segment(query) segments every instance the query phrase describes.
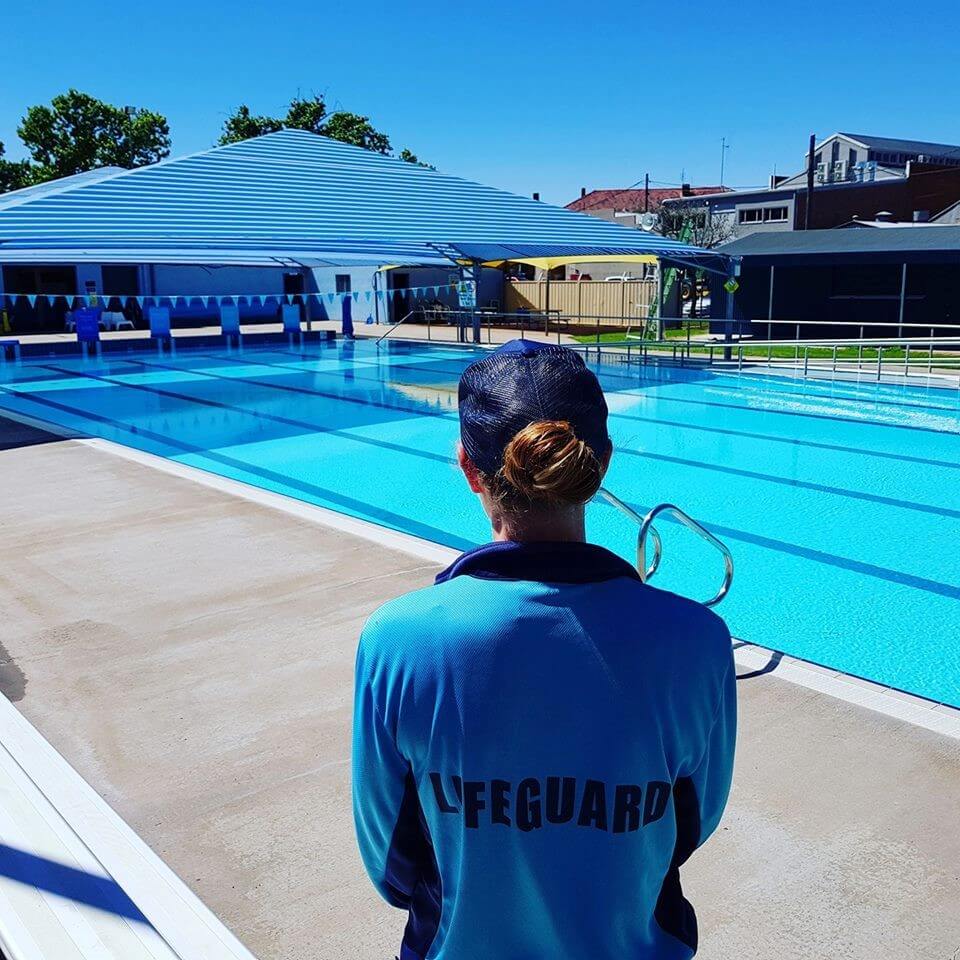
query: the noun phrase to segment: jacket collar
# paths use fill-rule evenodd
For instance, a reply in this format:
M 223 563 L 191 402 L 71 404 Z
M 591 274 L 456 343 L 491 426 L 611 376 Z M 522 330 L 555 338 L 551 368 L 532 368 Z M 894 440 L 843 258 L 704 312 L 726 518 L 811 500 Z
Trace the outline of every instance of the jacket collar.
M 635 568 L 626 561 L 602 547 L 588 543 L 543 541 L 525 542 L 503 541 L 482 545 L 464 553 L 436 578 L 436 583 L 444 583 L 462 574 L 485 579 L 581 584 L 599 582 L 619 577 L 640 578 Z

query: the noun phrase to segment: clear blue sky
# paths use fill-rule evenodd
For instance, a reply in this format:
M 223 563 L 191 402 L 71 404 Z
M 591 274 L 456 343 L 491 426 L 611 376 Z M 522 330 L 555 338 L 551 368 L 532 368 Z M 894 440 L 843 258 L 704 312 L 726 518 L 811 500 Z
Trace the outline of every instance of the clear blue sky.
M 655 182 L 718 183 L 722 136 L 729 142 L 725 181 L 738 186 L 763 183 L 775 165 L 780 173 L 798 171 L 810 132 L 823 136 L 838 130 L 960 143 L 960 102 L 955 72 L 960 5 L 942 0 L 825 4 L 604 2 L 455 3 L 177 0 L 156 4 L 35 0 L 6 9 L 0 94 L 0 137 L 12 159 L 24 155 L 14 132 L 24 109 L 72 86 L 115 103 L 150 107 L 168 116 L 176 156 L 212 146 L 225 116 L 242 101 L 258 113 L 280 112 L 295 94 L 325 93 L 331 105 L 369 115 L 399 149 L 405 146 L 445 171 L 560 204 L 575 198 L 581 188 L 626 187 L 649 173 Z

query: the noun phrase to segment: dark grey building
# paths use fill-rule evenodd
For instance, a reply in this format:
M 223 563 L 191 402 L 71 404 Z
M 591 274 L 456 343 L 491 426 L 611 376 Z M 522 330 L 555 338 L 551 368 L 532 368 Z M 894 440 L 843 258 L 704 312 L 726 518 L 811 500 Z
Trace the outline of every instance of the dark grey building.
M 893 226 L 883 229 L 837 229 L 752 235 L 721 246 L 723 253 L 741 257 L 740 286 L 734 297 L 734 316 L 738 332 L 762 338 L 794 338 L 797 321 L 825 321 L 843 326 L 804 326 L 802 335 L 843 338 L 897 335 L 896 326 L 882 328 L 879 324 L 920 324 L 929 328 L 916 334 L 957 335 L 941 325 L 960 323 L 960 225 L 928 225 L 920 226 Z M 720 295 L 719 280 L 712 301 L 711 329 L 723 333 L 724 298 Z

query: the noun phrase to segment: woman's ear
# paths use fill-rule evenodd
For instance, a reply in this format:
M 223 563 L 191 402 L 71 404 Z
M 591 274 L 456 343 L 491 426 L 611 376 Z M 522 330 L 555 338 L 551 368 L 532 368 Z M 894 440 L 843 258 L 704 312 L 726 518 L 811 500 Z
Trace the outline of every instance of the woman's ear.
M 459 466 L 463 473 L 472 492 L 476 494 L 484 494 L 485 488 L 480 478 L 480 473 L 472 461 L 466 453 L 461 442 L 457 442 L 457 458 Z

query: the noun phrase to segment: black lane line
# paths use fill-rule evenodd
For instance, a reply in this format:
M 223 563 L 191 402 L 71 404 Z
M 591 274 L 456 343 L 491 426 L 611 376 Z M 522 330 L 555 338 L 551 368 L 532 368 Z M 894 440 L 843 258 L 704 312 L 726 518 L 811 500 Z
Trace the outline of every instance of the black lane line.
M 700 468 L 725 474 L 798 488 L 931 514 L 938 516 L 960 519 L 960 510 L 936 506 L 812 482 L 792 479 L 739 468 L 735 468 L 701 461 L 619 447 L 616 452 L 642 458 L 696 468 Z
M 176 449 L 183 453 L 200 455 L 206 459 L 300 492 L 317 499 L 338 505 L 349 511 L 378 519 L 381 524 L 435 543 L 463 550 L 469 549 L 477 544 L 427 524 L 411 519 L 374 505 L 304 481 L 218 453 L 206 447 L 185 443 L 177 439 L 129 425 L 111 418 L 54 401 L 31 392 L 16 390 L 0 385 L 0 393 L 7 392 L 25 401 L 48 407 L 88 421 L 104 424 L 117 431 L 150 440 L 155 443 Z
M 960 462 L 955 462 L 848 446 L 717 427 L 713 427 L 618 412 L 610 412 L 611 418 L 647 423 L 711 433 L 807 447 L 832 451 L 952 469 L 960 469 Z M 259 365 L 298 373 L 302 375 L 334 377 L 342 381 L 342 374 L 336 371 L 312 370 L 290 364 L 270 363 L 258 360 Z M 371 401 L 374 405 L 448 419 L 455 419 L 457 414 L 392 405 L 377 401 Z M 305 392 L 314 392 L 320 396 L 342 399 L 346 402 L 365 403 L 357 399 L 319 391 L 308 391 L 304 387 Z M 232 358 L 222 358 L 211 355 L 201 355 L 210 361 L 243 364 L 243 360 Z M 352 372 L 353 379 L 371 383 L 383 383 L 382 378 L 365 376 Z M 403 366 L 405 370 L 418 371 L 417 367 Z M 184 367 L 164 367 L 184 372 Z M 291 354 L 309 359 L 306 354 Z M 269 354 L 288 353 L 271 350 Z M 440 373 L 454 373 L 446 370 L 434 371 Z
M 843 497 L 931 514 L 937 516 L 960 519 L 960 511 L 916 502 L 829 485 L 799 480 L 696 460 L 619 447 L 617 453 L 685 466 L 704 469 L 725 474 Z M 364 403 L 357 398 L 343 398 L 310 388 L 302 388 L 259 380 L 254 378 L 226 376 L 198 369 L 178 367 L 150 362 L 131 360 L 124 360 L 144 367 L 191 373 L 197 376 L 232 382 L 245 383 L 259 388 L 272 389 L 298 394 L 345 399 L 355 403 Z M 315 372 L 292 367 L 284 367 L 301 375 L 312 376 Z M 402 408 L 374 401 L 374 405 L 419 412 L 414 408 Z M 434 413 L 435 416 L 454 419 L 452 414 Z M 402 451 L 413 448 L 402 448 L 397 445 L 388 445 Z M 445 462 L 453 463 L 452 457 Z
M 732 539 L 844 569 L 954 599 L 960 599 L 960 587 L 890 569 L 863 561 L 859 561 L 734 528 L 708 523 L 708 529 Z M 301 488 L 310 491 L 321 489 L 308 484 L 302 484 L 290 477 L 260 468 L 253 468 L 242 462 L 210 452 L 205 448 L 196 448 L 191 452 L 201 452 L 212 459 L 292 487 L 296 489 Z M 337 498 L 357 504 L 374 515 L 381 509 L 325 490 L 324 496 L 329 496 L 333 502 L 337 502 Z M 51 406 L 114 425 L 115 421 L 93 415 L 85 414 L 81 411 L 49 401 Z M 194 401 L 187 397 L 173 394 L 179 399 L 230 409 L 238 409 L 212 401 Z M 150 392 L 160 392 L 141 385 L 132 385 L 94 377 L 113 386 L 142 387 Z M 27 399 L 34 399 L 34 395 L 17 391 L 9 391 Z M 632 505 L 639 512 L 644 513 L 650 508 L 640 505 Z M 161 437 L 161 441 L 173 446 L 180 445 Z M 380 511 L 394 518 L 400 516 L 387 511 Z M 429 527 L 435 535 L 426 539 L 436 539 L 436 528 Z M 139 432 L 126 427 L 121 427 L 129 432 Z M 404 522 L 415 523 L 401 518 Z M 442 539 L 434 542 L 447 542 Z
M 136 384 L 90 373 L 81 375 L 117 388 L 135 390 L 214 408 L 239 413 L 255 419 L 277 423 L 303 431 L 332 435 L 365 445 L 377 447 L 450 465 L 456 462 L 453 458 L 405 446 L 350 433 L 346 431 L 281 416 L 254 411 L 238 406 L 144 384 Z M 138 361 L 124 361 L 144 366 L 153 366 L 182 373 L 187 371 L 182 368 L 146 364 Z M 47 369 L 56 370 L 71 377 L 78 375 L 49 364 Z M 197 376 L 210 377 L 198 371 Z M 221 378 L 229 381 L 235 378 Z

